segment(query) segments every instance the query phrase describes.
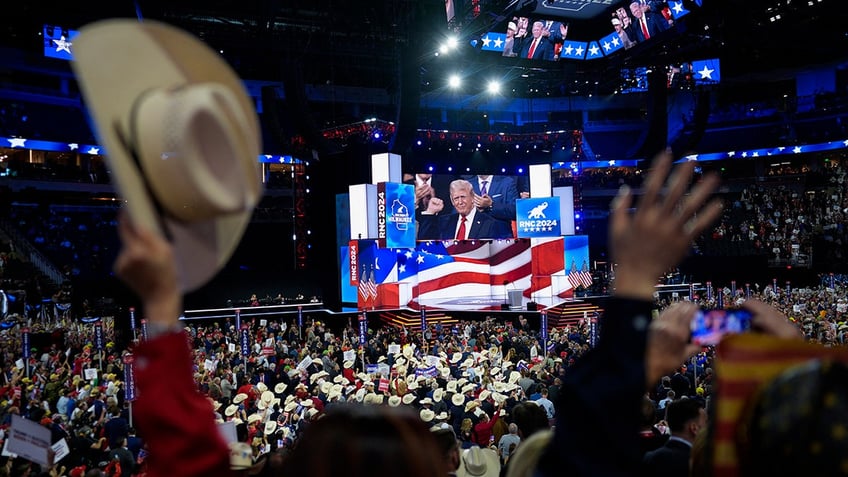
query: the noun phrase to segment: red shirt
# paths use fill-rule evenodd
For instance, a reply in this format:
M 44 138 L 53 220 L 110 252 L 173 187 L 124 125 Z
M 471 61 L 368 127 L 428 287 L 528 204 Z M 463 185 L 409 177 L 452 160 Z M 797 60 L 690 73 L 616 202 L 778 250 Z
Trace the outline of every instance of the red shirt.
M 207 399 L 200 394 L 193 379 L 191 354 L 187 344 L 185 333 L 172 333 L 157 337 L 136 347 L 135 376 L 139 396 L 134 402 L 134 412 L 139 430 L 149 447 L 147 476 L 179 476 L 183 477 L 234 476 L 229 467 L 229 448 L 220 436 L 214 420 L 214 413 Z

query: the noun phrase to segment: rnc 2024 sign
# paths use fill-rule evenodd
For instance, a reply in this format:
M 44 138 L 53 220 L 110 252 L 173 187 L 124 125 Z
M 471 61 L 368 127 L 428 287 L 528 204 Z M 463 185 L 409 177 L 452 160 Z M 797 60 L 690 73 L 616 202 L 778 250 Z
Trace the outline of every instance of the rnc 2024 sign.
M 516 201 L 516 222 L 517 234 L 519 238 L 549 237 L 556 237 L 561 235 L 560 201 L 559 197 L 546 197 L 542 198 L 534 198 L 520 199 Z

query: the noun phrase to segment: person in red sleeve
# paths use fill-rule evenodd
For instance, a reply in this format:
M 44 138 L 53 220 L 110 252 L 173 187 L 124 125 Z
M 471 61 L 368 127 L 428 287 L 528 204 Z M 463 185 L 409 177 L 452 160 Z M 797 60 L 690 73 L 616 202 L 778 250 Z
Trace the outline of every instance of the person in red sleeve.
M 481 413 L 481 421 L 473 427 L 472 437 L 475 443 L 484 448 L 492 444 L 491 439 L 493 435 L 492 431 L 499 418 L 500 405 L 495 407 L 494 417 L 490 419 L 489 416 L 485 412 Z
M 209 401 L 200 394 L 193 380 L 191 353 L 178 319 L 182 308 L 172 247 L 165 241 L 149 231 L 132 226 L 124 216 L 118 225 L 123 247 L 115 263 L 116 273 L 143 301 L 148 323 L 148 339 L 135 349 L 134 366 L 138 395 L 134 409 L 138 429 L 149 445 L 148 476 L 230 476 L 229 449 L 217 430 Z

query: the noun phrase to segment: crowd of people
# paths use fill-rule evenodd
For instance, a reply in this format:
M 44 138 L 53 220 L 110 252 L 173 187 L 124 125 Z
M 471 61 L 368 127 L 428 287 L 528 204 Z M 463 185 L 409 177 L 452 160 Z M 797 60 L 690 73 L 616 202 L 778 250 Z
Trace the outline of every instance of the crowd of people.
M 117 271 L 140 295 L 150 319 L 131 350 L 116 349 L 110 322 L 103 322 L 103 340 L 97 341 L 94 324 L 65 324 L 64 342 L 43 343 L 22 357 L 22 334 L 16 329 L 4 332 L 2 419 L 6 441 L 14 413 L 49 427 L 52 443 L 65 439 L 71 452 L 48 470 L 22 458 L 6 458 L 8 475 L 102 475 L 230 475 L 231 468 L 250 475 L 301 472 L 305 475 L 395 475 L 398 465 L 408 465 L 412 475 L 545 475 L 571 470 L 586 475 L 631 475 L 639 469 L 659 469 L 672 475 L 689 475 L 690 447 L 704 434 L 716 395 L 715 350 L 685 344 L 694 305 L 717 306 L 706 297 L 668 306 L 648 326 L 656 275 L 673 264 L 688 242 L 675 239 L 680 230 L 671 226 L 660 247 L 648 249 L 633 233 L 656 237 L 660 214 L 638 214 L 631 219 L 620 214 L 613 219 L 618 263 L 615 297 L 607 301 L 602 322 L 550 330 L 548 343 L 526 320 L 494 317 L 447 326 L 432 323 L 427 332 L 373 323 L 365 329 L 361 346 L 358 323 L 324 323 L 308 318 L 300 330 L 295 323 L 275 320 L 246 320 L 240 329 L 230 322 L 188 323 L 182 330 L 167 271 L 169 255 L 150 243 L 119 259 Z M 804 289 L 762 288 L 746 301 L 742 291 L 718 290 L 725 304 L 749 307 L 759 328 L 785 338 L 797 336 L 832 347 L 844 343 L 848 295 L 841 276 Z M 713 205 L 690 233 L 703 229 L 720 211 Z M 122 228 L 125 247 L 132 248 L 142 232 Z M 649 251 L 648 270 L 631 268 Z M 621 452 L 619 462 L 599 459 L 610 451 Z M 669 200 L 676 202 L 682 188 L 673 186 Z M 134 356 L 132 374 L 125 365 L 128 351 Z M 626 211 L 628 198 L 624 192 L 617 205 Z M 590 346 L 595 332 L 601 335 L 594 349 Z M 657 187 L 656 179 L 646 185 L 649 193 Z M 703 200 L 703 188 L 692 200 Z M 34 322 L 31 332 L 44 331 Z

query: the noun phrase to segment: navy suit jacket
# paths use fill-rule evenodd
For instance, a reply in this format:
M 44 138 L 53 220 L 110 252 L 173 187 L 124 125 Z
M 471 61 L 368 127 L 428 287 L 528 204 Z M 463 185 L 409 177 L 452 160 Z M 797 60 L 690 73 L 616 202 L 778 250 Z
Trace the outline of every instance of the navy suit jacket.
M 419 220 L 418 240 L 449 240 L 455 238 L 457 222 L 460 218 L 458 212 L 444 215 L 420 215 Z M 489 239 L 508 238 L 512 237 L 512 230 L 508 223 L 493 218 L 485 214 L 479 212 L 474 215 L 474 220 L 467 234 L 468 239 Z
M 534 51 L 532 59 L 554 60 L 554 51 L 553 44 L 550 40 L 540 37 L 540 41 Z M 533 42 L 533 37 L 528 37 L 523 43 L 521 52 L 519 56 L 522 58 L 528 58 L 529 51 Z
M 643 470 L 642 475 L 647 476 L 679 476 L 684 477 L 689 475 L 690 468 L 689 463 L 691 451 L 691 447 L 681 442 L 674 440 L 668 440 L 663 446 L 646 454 L 643 460 Z
M 665 30 L 656 21 L 656 15 L 645 14 L 646 24 L 651 38 Z M 646 41 L 639 18 L 632 17 L 632 27 L 638 42 L 642 42 Z M 659 17 L 662 17 L 661 13 Z
M 515 202 L 519 197 L 515 180 L 513 177 L 505 176 L 496 176 L 492 175 L 487 186 L 487 193 L 492 200 L 492 209 L 484 212 L 499 220 L 510 222 L 515 220 Z M 482 195 L 480 190 L 478 176 L 465 177 L 472 185 L 475 194 Z

